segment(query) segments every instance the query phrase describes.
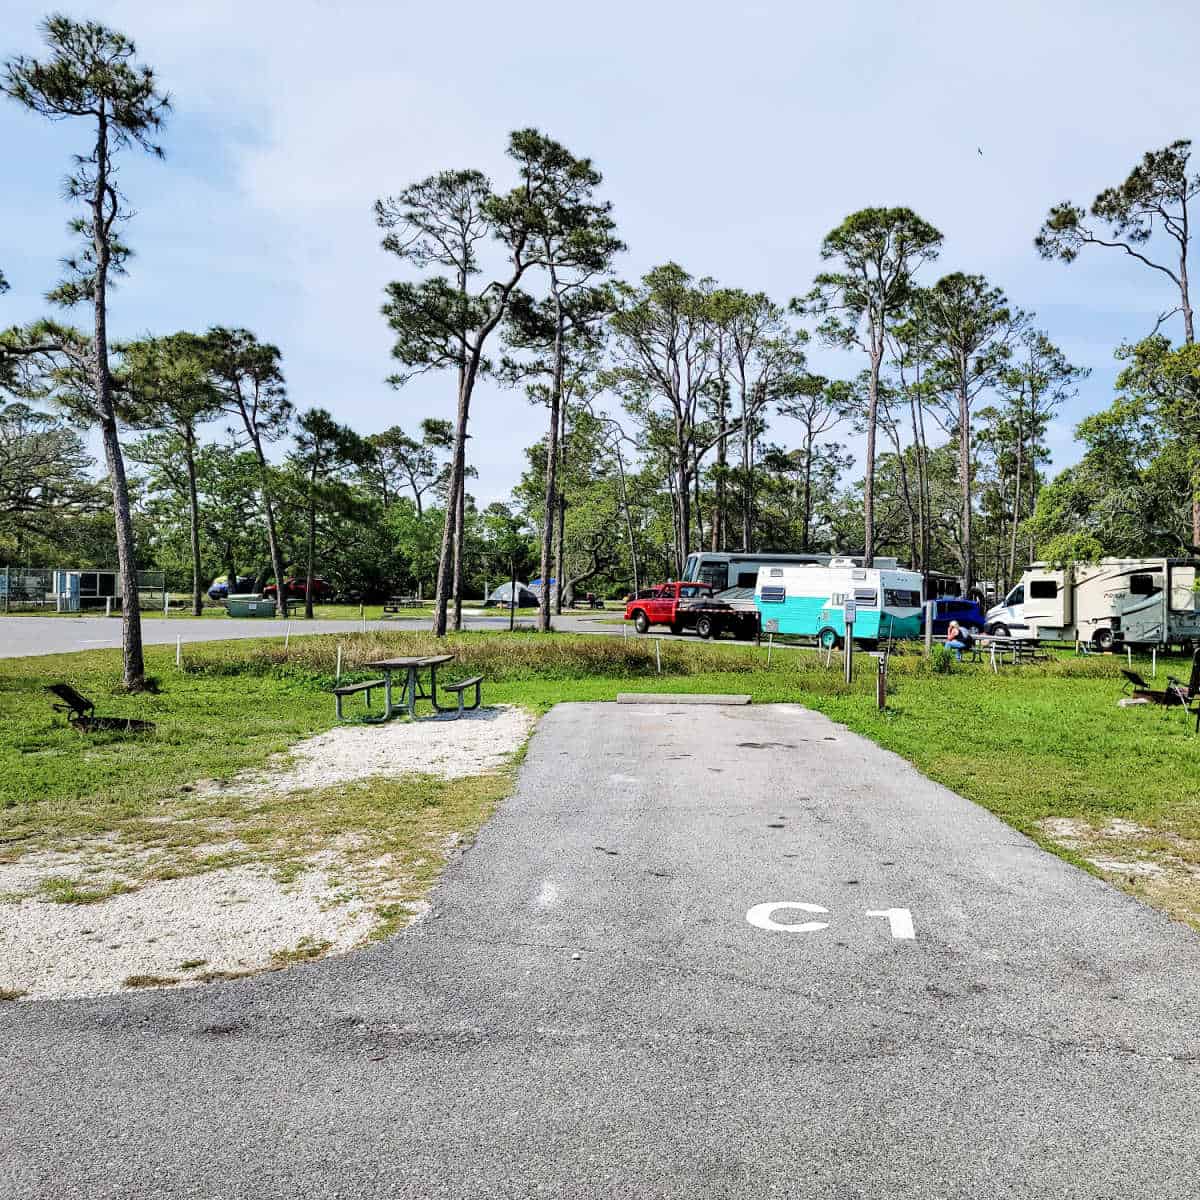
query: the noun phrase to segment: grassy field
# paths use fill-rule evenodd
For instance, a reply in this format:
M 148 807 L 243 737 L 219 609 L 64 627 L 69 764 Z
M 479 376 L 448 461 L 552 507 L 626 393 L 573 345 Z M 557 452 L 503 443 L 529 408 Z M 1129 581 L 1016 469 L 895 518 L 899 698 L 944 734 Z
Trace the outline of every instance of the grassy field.
M 662 676 L 657 673 L 653 640 L 465 633 L 448 639 L 462 673 L 484 673 L 486 703 L 517 703 L 542 711 L 562 700 L 609 700 L 622 690 L 749 692 L 756 702 L 795 701 L 814 707 L 912 761 L 927 775 L 981 804 L 1059 853 L 1094 870 L 1096 861 L 1113 881 L 1184 919 L 1200 924 L 1200 809 L 1193 769 L 1200 742 L 1180 709 L 1118 708 L 1120 662 L 1109 657 L 1063 658 L 1045 665 L 1009 668 L 995 676 L 986 665 L 965 665 L 938 675 L 916 654 L 893 658 L 888 708 L 880 714 L 874 706 L 873 661 L 863 655 L 855 684 L 843 685 L 838 656 L 828 669 L 814 651 L 775 648 L 769 670 L 764 649 L 662 639 Z M 226 779 L 334 723 L 330 696 L 338 643 L 351 678 L 374 656 L 432 650 L 431 636 L 376 629 L 366 634 L 303 638 L 285 650 L 281 641 L 200 645 L 187 648 L 183 671 L 175 669 L 172 648 L 148 651 L 149 665 L 160 681 L 157 694 L 133 697 L 120 694 L 115 651 L 0 662 L 0 858 L 102 834 L 146 838 L 165 808 L 186 808 L 187 789 L 201 779 Z M 137 716 L 157 723 L 155 736 L 82 738 L 50 711 L 42 686 L 63 678 L 97 701 L 103 714 Z M 342 816 L 378 830 L 386 814 Z M 282 812 L 253 815 L 263 837 Z M 488 792 L 472 811 L 480 821 L 499 793 Z M 312 809 L 327 814 L 339 805 L 326 795 Z M 321 822 L 297 819 L 307 838 Z M 1183 667 L 1159 662 L 1159 677 Z

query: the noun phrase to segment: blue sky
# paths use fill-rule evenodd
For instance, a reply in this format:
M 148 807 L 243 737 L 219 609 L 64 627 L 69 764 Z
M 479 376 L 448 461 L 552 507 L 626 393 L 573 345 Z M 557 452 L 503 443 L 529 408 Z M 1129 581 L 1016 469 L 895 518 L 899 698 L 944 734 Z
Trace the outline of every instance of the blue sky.
M 1050 432 L 1056 463 L 1072 461 L 1071 426 L 1111 398 L 1113 346 L 1146 333 L 1171 300 L 1158 278 L 1114 252 L 1086 255 L 1070 268 L 1040 261 L 1031 242 L 1050 204 L 1070 197 L 1086 204 L 1101 187 L 1120 181 L 1144 151 L 1193 134 L 1198 95 L 1189 5 L 1180 0 L 1114 3 L 817 3 L 531 3 L 434 5 L 363 0 L 178 0 L 170 4 L 118 0 L 65 9 L 130 33 L 174 97 L 176 111 L 165 136 L 167 162 L 128 160 L 122 183 L 137 214 L 126 234 L 138 253 L 112 304 L 115 336 L 242 324 L 282 347 L 292 400 L 299 406 L 323 405 L 364 432 L 453 412 L 453 379 L 429 375 L 398 391 L 388 387 L 390 336 L 378 312 L 384 286 L 400 266 L 380 250 L 370 208 L 374 200 L 442 167 L 477 166 L 504 184 L 506 132 L 534 124 L 598 164 L 628 249 L 618 267 L 626 278 L 672 258 L 696 274 L 786 300 L 809 288 L 822 236 L 849 211 L 872 204 L 912 206 L 945 234 L 945 252 L 926 279 L 955 268 L 988 275 L 1092 375 Z M 37 317 L 69 240 L 60 180 L 83 131 L 44 123 L 9 102 L 0 104 L 0 265 L 13 287 L 0 301 L 0 325 Z M 520 395 L 485 384 L 475 396 L 472 451 L 481 503 L 507 495 L 543 419 Z M 43 5 L 7 0 L 0 54 L 36 53 Z M 813 363 L 832 375 L 857 371 L 858 359 L 814 351 Z

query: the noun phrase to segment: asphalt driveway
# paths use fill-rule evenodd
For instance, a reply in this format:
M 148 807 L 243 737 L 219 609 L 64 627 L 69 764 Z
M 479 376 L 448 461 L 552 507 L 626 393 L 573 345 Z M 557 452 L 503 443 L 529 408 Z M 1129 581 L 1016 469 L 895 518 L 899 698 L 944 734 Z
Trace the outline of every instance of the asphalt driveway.
M 0 1007 L 0 1194 L 24 1197 L 532 1197 L 1079 1198 L 1194 1198 L 1200 1152 L 1200 938 L 1055 858 L 881 749 L 798 707 L 697 708 L 577 704 L 554 708 L 536 732 L 516 790 L 435 892 L 433 915 L 393 941 L 344 958 L 205 989 Z

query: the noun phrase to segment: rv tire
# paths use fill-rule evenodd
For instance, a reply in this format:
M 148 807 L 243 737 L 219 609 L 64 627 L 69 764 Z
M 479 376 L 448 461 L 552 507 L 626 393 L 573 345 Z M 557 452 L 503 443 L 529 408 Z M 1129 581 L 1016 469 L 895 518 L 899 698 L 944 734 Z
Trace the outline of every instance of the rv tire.
M 1001 637 L 1007 637 L 1011 634 L 1009 629 L 1004 623 L 996 623 L 990 627 L 988 631 L 990 635 Z
M 817 637 L 818 645 L 823 649 L 839 649 L 842 643 L 842 639 L 834 629 L 830 627 L 825 627 L 818 632 Z
M 1113 644 L 1113 635 L 1111 630 L 1107 629 L 1099 629 L 1094 632 L 1092 639 L 1092 644 L 1095 650 L 1102 652 L 1110 650 Z

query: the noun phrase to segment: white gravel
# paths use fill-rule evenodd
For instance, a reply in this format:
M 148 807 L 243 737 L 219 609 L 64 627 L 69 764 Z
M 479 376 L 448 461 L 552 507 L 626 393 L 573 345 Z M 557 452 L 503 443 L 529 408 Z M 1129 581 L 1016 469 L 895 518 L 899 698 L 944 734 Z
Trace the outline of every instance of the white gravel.
M 269 967 L 273 954 L 329 942 L 327 953 L 342 953 L 362 941 L 375 923 L 373 907 L 354 899 L 330 906 L 331 879 L 323 871 L 308 872 L 284 887 L 260 867 L 242 866 L 151 884 L 143 889 L 84 906 L 30 899 L 0 908 L 0 989 L 21 990 L 28 998 L 89 996 L 121 991 L 132 976 L 194 980 L 208 971 L 245 971 Z
M 393 721 L 383 725 L 342 725 L 296 745 L 289 752 L 292 765 L 244 775 L 225 787 L 240 794 L 279 793 L 318 788 L 371 777 L 425 773 L 448 779 L 484 774 L 503 764 L 526 739 L 534 720 L 524 708 L 504 706 L 470 712 L 457 719 L 445 716 L 424 718 L 411 723 Z
M 186 986 L 208 972 L 240 972 L 268 968 L 274 955 L 304 946 L 324 946 L 322 954 L 342 953 L 362 943 L 378 921 L 375 905 L 392 897 L 370 894 L 371 864 L 342 857 L 353 845 L 352 837 L 322 849 L 309 860 L 310 868 L 288 883 L 279 882 L 268 865 L 249 863 L 186 877 L 145 883 L 136 890 L 84 905 L 53 902 L 40 889 L 54 877 L 78 880 L 79 887 L 98 891 L 109 883 L 126 881 L 148 854 L 103 836 L 84 849 L 34 852 L 0 867 L 0 992 L 21 993 L 23 999 L 90 996 L 123 990 L 138 975 L 179 981 L 171 986 Z M 362 779 L 423 773 L 452 778 L 483 774 L 504 764 L 527 738 L 534 719 L 522 708 L 481 709 L 458 720 L 434 718 L 376 726 L 341 726 L 296 745 L 276 767 L 245 774 L 225 785 L 204 785 L 198 792 L 259 796 L 325 788 Z M 416 916 L 425 906 L 418 902 L 407 905 Z

